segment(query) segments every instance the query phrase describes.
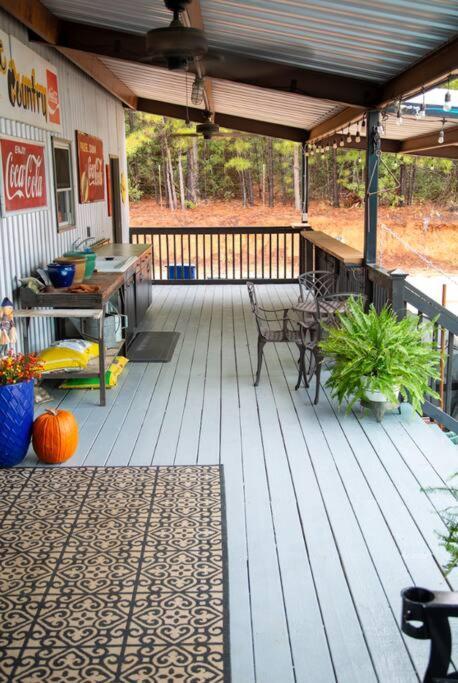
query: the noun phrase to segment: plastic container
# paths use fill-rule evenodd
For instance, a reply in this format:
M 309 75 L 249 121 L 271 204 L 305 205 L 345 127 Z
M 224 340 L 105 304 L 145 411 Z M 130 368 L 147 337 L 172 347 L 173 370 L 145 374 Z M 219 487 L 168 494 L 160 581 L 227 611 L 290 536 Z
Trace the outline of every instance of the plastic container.
M 196 265 L 168 265 L 168 279 L 173 280 L 196 280 Z
M 75 265 L 72 263 L 65 264 L 51 263 L 47 267 L 47 271 L 52 283 L 55 288 L 61 288 L 70 287 L 73 282 L 75 274 Z
M 56 263 L 65 265 L 73 263 L 75 266 L 75 275 L 73 280 L 73 284 L 78 284 L 82 283 L 85 277 L 86 263 L 86 259 L 84 256 L 80 257 L 72 257 L 69 256 L 65 257 L 61 257 L 55 260 Z
M 76 257 L 80 258 L 84 257 L 86 260 L 86 264 L 84 276 L 84 279 L 87 279 L 91 277 L 95 269 L 96 253 L 92 251 L 75 251 L 64 252 L 64 257 Z

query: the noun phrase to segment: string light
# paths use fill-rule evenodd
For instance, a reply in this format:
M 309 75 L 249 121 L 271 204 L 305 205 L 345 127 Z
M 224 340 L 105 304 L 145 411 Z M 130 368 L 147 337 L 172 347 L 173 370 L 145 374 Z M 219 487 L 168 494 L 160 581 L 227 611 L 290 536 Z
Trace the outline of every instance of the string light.
M 445 140 L 445 130 L 444 132 L 445 119 L 442 119 L 442 126 L 440 130 L 438 138 L 438 142 L 439 144 L 443 144 Z
M 445 94 L 444 101 L 443 110 L 449 112 L 452 108 L 451 96 L 450 89 L 450 77 L 449 75 L 447 90 Z
M 333 149 L 337 149 L 338 146 L 337 141 L 335 138 L 332 145 Z
M 422 101 L 420 105 L 420 107 L 416 114 L 416 118 L 418 119 L 422 119 L 426 117 L 426 111 L 425 92 L 423 87 L 422 89 Z
M 396 123 L 398 126 L 402 125 L 403 121 L 402 114 L 401 105 L 402 107 L 402 101 L 400 100 L 399 99 L 396 114 Z
M 366 119 L 364 118 L 362 119 L 361 128 L 361 132 L 364 133 L 366 128 Z
M 362 160 L 360 152 L 357 159 L 357 163 L 360 164 L 362 163 Z
M 360 128 L 360 124 L 358 121 L 356 134 L 355 138 L 355 142 L 358 143 L 361 141 Z
M 344 147 L 344 143 L 345 145 L 344 141 L 343 136 L 340 140 L 339 145 L 340 147 Z
M 325 150 L 327 152 L 329 152 L 330 148 L 329 141 L 326 145 Z

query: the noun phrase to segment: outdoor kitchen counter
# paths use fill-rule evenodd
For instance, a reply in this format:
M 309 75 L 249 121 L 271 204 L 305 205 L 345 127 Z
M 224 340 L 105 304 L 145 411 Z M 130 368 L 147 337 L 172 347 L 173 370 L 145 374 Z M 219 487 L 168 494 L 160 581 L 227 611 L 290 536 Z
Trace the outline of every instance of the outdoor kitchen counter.
M 84 280 L 84 284 L 95 285 L 100 288 L 98 292 L 92 293 L 79 292 L 73 293 L 66 290 L 54 290 L 36 294 L 25 289 L 21 289 L 21 304 L 31 307 L 87 308 L 102 308 L 109 300 L 125 283 L 127 278 L 135 271 L 139 264 L 150 260 L 151 245 L 112 244 L 97 250 L 97 257 L 118 256 L 135 257 L 135 261 L 132 262 L 127 270 L 123 272 L 94 272 L 90 278 Z

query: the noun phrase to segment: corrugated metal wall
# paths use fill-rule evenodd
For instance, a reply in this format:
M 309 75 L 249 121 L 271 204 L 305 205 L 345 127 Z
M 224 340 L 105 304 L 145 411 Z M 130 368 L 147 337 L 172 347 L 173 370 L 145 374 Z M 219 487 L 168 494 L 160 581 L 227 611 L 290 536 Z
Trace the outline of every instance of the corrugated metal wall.
M 86 237 L 87 226 L 91 226 L 91 234 L 100 237 L 112 237 L 112 219 L 107 214 L 107 201 L 84 205 L 79 204 L 76 197 L 76 218 L 77 228 L 58 234 L 56 225 L 54 188 L 51 153 L 51 133 L 36 127 L 15 122 L 0 116 L 0 134 L 44 142 L 46 146 L 48 205 L 46 209 L 13 215 L 0 219 L 0 297 L 12 297 L 17 285 L 17 278 L 29 275 L 32 269 L 45 264 L 65 251 L 76 238 Z M 63 127 L 62 137 L 72 141 L 73 167 L 75 186 L 77 182 L 75 135 L 76 129 L 98 136 L 103 140 L 105 163 L 110 155 L 119 156 L 122 170 L 126 173 L 123 105 L 59 54 L 45 47 L 32 45 L 33 49 L 55 65 L 58 69 Z M 52 339 L 53 322 L 33 321 L 33 348 L 40 348 Z M 27 43 L 27 33 L 21 25 L 4 13 L 0 11 L 0 28 Z M 128 206 L 123 208 L 123 224 L 124 240 L 128 240 Z

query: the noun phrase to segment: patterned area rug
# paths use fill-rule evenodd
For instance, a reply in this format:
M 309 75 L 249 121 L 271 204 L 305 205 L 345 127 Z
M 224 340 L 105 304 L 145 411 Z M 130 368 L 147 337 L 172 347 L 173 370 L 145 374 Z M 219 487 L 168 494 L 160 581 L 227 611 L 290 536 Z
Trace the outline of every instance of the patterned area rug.
M 0 470 L 0 681 L 63 683 L 136 682 L 185 683 L 229 681 L 225 565 L 225 542 L 221 468 L 217 467 L 178 467 L 46 468 Z

